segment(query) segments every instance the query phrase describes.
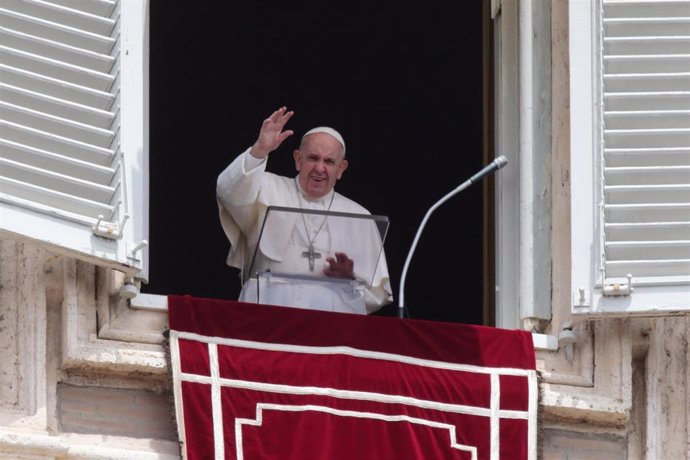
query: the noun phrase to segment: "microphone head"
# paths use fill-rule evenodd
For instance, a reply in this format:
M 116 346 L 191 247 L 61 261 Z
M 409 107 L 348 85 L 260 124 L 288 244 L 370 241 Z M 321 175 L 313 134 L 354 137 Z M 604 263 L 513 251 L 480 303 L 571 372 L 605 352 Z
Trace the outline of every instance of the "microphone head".
M 507 158 L 504 156 L 502 155 L 496 158 L 495 157 L 494 163 L 496 164 L 497 168 L 498 169 L 499 169 L 505 166 L 508 162 Z

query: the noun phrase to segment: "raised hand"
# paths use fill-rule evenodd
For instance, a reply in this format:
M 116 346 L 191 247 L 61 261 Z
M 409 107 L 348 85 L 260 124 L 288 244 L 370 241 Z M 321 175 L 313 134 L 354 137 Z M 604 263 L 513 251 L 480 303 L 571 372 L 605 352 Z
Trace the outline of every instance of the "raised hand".
M 282 107 L 275 111 L 267 118 L 263 122 L 257 139 L 251 150 L 251 155 L 256 158 L 263 159 L 270 153 L 275 150 L 281 145 L 283 141 L 294 133 L 291 129 L 283 131 L 284 126 L 294 113 L 293 111 L 287 111 L 287 107 Z
M 326 258 L 326 267 L 323 272 L 326 276 L 342 278 L 354 279 L 354 261 L 348 257 L 345 253 L 339 252 L 335 253 L 336 258 L 330 257 Z

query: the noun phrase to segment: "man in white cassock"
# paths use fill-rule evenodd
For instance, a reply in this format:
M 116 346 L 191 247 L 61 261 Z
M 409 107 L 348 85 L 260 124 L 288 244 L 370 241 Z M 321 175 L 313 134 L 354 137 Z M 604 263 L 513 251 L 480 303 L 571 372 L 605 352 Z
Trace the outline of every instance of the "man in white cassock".
M 281 107 L 264 120 L 255 143 L 236 158 L 217 178 L 217 197 L 221 223 L 231 245 L 226 263 L 241 270 L 243 283 L 239 300 L 322 310 L 368 314 L 393 301 L 387 265 L 378 231 L 366 231 L 362 226 L 348 226 L 346 220 L 326 217 L 320 214 L 294 213 L 278 218 L 261 231 L 269 205 L 300 209 L 370 215 L 369 210 L 333 190 L 348 165 L 345 155 L 345 142 L 337 131 L 329 127 L 317 127 L 304 134 L 299 147 L 293 154 L 298 176 L 290 178 L 266 172 L 267 158 L 294 132 L 283 128 L 294 112 Z M 257 278 L 248 275 L 251 267 L 265 271 L 304 274 L 318 274 L 327 280 L 357 280 L 360 273 L 368 273 L 363 288 L 353 290 L 350 283 L 310 283 L 295 279 L 272 285 L 270 292 L 258 299 Z M 338 251 L 339 242 L 346 240 L 357 242 L 357 249 L 350 252 Z M 375 252 L 364 257 L 366 251 Z

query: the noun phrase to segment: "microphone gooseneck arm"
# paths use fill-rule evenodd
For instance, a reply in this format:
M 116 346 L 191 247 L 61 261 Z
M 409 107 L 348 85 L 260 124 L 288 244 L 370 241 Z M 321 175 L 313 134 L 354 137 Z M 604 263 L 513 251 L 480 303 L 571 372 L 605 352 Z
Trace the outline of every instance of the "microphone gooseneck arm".
M 404 287 L 408 269 L 414 252 L 418 243 L 421 234 L 429 218 L 434 211 L 449 199 L 455 195 L 481 179 L 485 176 L 490 174 L 501 168 L 507 164 L 507 160 L 505 156 L 499 156 L 477 173 L 450 192 L 443 197 L 428 210 L 419 227 L 403 267 L 401 278 L 398 300 L 398 318 L 404 318 Z

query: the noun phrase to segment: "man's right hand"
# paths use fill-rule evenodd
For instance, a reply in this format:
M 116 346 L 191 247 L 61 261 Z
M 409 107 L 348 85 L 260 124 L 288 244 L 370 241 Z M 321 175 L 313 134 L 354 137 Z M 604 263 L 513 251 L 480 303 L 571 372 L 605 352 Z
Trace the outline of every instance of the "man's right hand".
M 281 145 L 283 141 L 294 133 L 291 129 L 283 131 L 284 126 L 294 113 L 293 111 L 287 111 L 286 107 L 281 107 L 263 121 L 258 138 L 252 148 L 250 154 L 257 159 L 263 159 L 270 153 L 275 150 Z

